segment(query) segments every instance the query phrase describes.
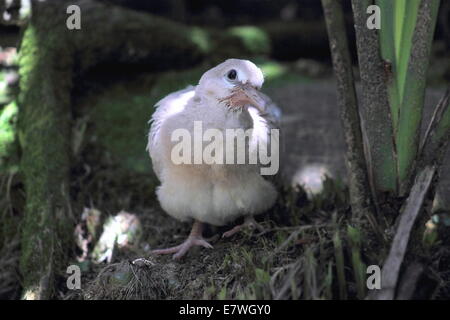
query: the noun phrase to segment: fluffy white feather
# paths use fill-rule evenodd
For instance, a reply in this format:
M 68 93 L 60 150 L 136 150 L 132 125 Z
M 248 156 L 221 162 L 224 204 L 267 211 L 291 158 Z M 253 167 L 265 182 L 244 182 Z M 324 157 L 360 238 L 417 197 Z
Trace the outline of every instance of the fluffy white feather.
M 268 141 L 270 134 L 270 129 L 276 127 L 280 116 L 279 110 L 267 96 L 261 94 L 260 98 L 264 100 L 266 110 L 265 114 L 253 107 L 244 108 L 240 111 L 230 110 L 219 100 L 225 98 L 232 88 L 223 77 L 231 68 L 237 71 L 239 81 L 243 84 L 249 83 L 254 87 L 262 87 L 263 77 L 261 72 L 251 61 L 231 59 L 205 73 L 202 77 L 197 87 L 192 87 L 170 94 L 156 104 L 157 108 L 152 117 L 147 147 L 152 161 L 154 170 L 161 183 L 157 190 L 157 196 L 163 209 L 170 215 L 180 220 L 188 220 L 193 219 L 218 226 L 226 224 L 240 216 L 259 214 L 269 209 L 275 202 L 277 193 L 272 183 L 260 176 L 260 165 L 206 164 L 174 164 L 170 157 L 172 148 L 176 143 L 171 141 L 171 135 L 174 130 L 184 128 L 193 134 L 194 121 L 202 121 L 204 131 L 210 128 L 222 130 L 239 128 L 246 129 L 253 128 L 253 134 L 247 146 L 249 152 L 254 152 L 257 140 Z

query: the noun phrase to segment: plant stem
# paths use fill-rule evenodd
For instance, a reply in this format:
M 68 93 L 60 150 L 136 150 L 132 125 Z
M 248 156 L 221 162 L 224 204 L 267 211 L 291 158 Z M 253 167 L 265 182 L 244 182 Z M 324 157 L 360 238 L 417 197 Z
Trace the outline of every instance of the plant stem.
M 396 154 L 387 89 L 387 78 L 385 69 L 385 65 L 380 56 L 380 47 L 378 29 L 369 29 L 366 24 L 367 20 L 367 15 L 366 11 L 369 5 L 373 4 L 373 1 L 365 0 L 352 0 L 352 6 L 354 15 L 357 47 L 360 70 L 362 89 L 362 95 L 361 114 L 363 126 L 363 132 L 367 142 L 366 155 L 368 163 L 369 176 L 371 177 L 373 192 L 377 194 L 380 192 L 387 192 L 396 193 L 397 189 Z
M 333 240 L 336 264 L 337 274 L 339 289 L 339 298 L 342 300 L 346 300 L 347 298 L 346 283 L 344 267 L 344 256 L 343 252 L 342 243 L 339 234 L 339 229 L 337 229 L 334 236 L 333 235 Z
M 439 102 L 436 108 L 426 132 L 420 150 L 420 158 L 419 165 L 422 167 L 426 165 L 435 165 L 439 168 L 442 163 L 450 138 L 450 88 L 449 88 Z
M 347 148 L 346 155 L 348 166 L 349 183 L 351 204 L 354 217 L 366 216 L 373 221 L 369 184 L 366 165 L 363 140 L 358 107 L 350 54 L 346 33 L 342 4 L 342 0 L 322 0 L 322 4 L 326 21 L 334 70 L 337 84 L 338 105 L 340 109 L 340 115 L 345 137 Z

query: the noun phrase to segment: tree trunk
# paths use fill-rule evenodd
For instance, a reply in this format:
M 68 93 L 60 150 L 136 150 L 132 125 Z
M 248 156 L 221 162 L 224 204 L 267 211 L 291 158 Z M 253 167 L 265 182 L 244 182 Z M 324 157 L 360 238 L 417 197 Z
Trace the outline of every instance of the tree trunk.
M 70 146 L 70 98 L 72 57 L 64 54 L 65 40 L 58 25 L 62 20 L 48 18 L 55 14 L 54 6 L 34 5 L 33 10 L 33 18 L 24 35 L 20 52 L 20 86 L 19 137 L 22 149 L 21 169 L 23 173 L 26 192 L 26 205 L 22 236 L 22 253 L 20 267 L 23 278 L 23 297 L 27 299 L 48 299 L 54 294 L 53 285 L 55 271 L 63 267 L 71 250 L 73 227 L 73 216 L 71 212 L 69 194 Z

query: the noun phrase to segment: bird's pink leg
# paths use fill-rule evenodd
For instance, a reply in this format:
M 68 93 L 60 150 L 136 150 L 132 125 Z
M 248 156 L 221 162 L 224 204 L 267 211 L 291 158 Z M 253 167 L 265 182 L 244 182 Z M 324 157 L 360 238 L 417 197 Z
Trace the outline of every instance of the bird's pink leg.
M 236 226 L 224 233 L 223 232 L 222 238 L 227 238 L 232 236 L 242 230 L 243 228 L 248 227 L 253 229 L 257 229 L 258 231 L 263 232 L 265 231 L 264 227 L 263 227 L 257 222 L 256 221 L 253 216 L 246 216 L 244 223 L 241 224 Z
M 188 237 L 182 244 L 173 247 L 162 249 L 153 250 L 152 253 L 155 254 L 169 254 L 174 253 L 173 258 L 175 259 L 179 259 L 184 256 L 191 247 L 196 246 L 202 246 L 206 248 L 214 248 L 202 237 L 203 229 L 203 222 L 195 221 Z

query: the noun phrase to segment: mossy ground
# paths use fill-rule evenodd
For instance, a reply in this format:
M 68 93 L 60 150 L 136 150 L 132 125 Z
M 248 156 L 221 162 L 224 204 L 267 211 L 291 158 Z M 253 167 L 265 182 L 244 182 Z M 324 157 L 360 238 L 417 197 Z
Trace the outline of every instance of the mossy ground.
M 333 235 L 340 230 L 342 222 L 346 220 L 348 211 L 345 204 L 344 190 L 330 182 L 326 192 L 329 198 L 318 197 L 310 201 L 301 190 L 284 191 L 275 208 L 266 214 L 257 218 L 266 229 L 263 233 L 247 230 L 229 239 L 223 239 L 219 236 L 229 227 L 207 229 L 206 234 L 214 248 L 210 250 L 201 248 L 192 249 L 181 261 L 174 261 L 171 256 L 153 256 L 149 253 L 150 249 L 181 243 L 189 232 L 190 224 L 178 222 L 166 215 L 155 202 L 151 208 L 138 205 L 131 210 L 140 220 L 144 230 L 140 245 L 119 250 L 111 264 L 87 264 L 82 290 L 77 292 L 66 292 L 69 298 L 100 299 L 134 298 L 189 299 L 274 299 L 301 298 L 312 299 L 331 298 L 336 297 Z M 348 273 L 349 296 L 355 298 L 353 274 Z M 130 263 L 137 258 L 146 258 L 151 265 L 138 266 Z M 341 215 L 339 221 L 335 218 L 337 214 Z M 349 253 L 345 252 L 346 260 Z

